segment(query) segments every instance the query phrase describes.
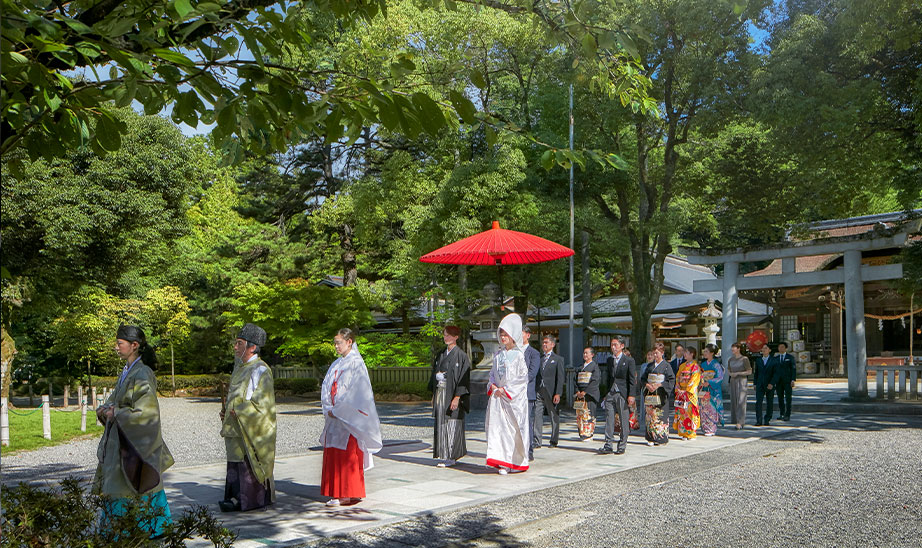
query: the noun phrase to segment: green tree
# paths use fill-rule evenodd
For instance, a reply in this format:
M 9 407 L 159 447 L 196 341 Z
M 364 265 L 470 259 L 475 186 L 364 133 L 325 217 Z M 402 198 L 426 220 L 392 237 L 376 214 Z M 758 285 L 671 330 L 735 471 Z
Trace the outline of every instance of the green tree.
M 173 123 L 155 116 L 142 116 L 125 109 L 115 112 L 131 131 L 119 151 L 102 157 L 92 153 L 75 151 L 58 159 L 26 161 L 20 174 L 13 174 L 3 162 L 2 190 L 3 212 L 2 220 L 3 252 L 0 264 L 15 277 L 26 276 L 43 291 L 52 290 L 57 294 L 82 283 L 100 284 L 112 292 L 133 292 L 140 298 L 148 288 L 135 287 L 137 279 L 162 268 L 169 257 L 171 244 L 187 230 L 185 211 L 199 179 L 192 148 Z
M 866 0 L 810 0 L 778 3 L 763 66 L 754 74 L 751 108 L 759 120 L 771 126 L 777 144 L 783 146 L 798 167 L 786 183 L 808 189 L 824 198 L 808 200 L 797 205 L 809 212 L 809 219 L 831 218 L 917 207 L 922 203 L 922 133 L 920 129 L 922 102 L 922 7 L 910 0 L 878 2 Z
M 239 327 L 248 322 L 256 323 L 266 330 L 269 340 L 277 344 L 276 350 L 284 356 L 306 358 L 315 366 L 327 365 L 333 354 L 332 339 L 338 329 L 345 327 L 362 328 L 371 324 L 372 316 L 356 287 L 334 288 L 312 284 L 302 279 L 292 279 L 267 285 L 256 281 L 234 289 L 233 308 L 224 314 L 229 326 Z
M 144 325 L 143 301 L 128 299 L 119 299 L 98 288 L 85 286 L 71 297 L 64 309 L 64 313 L 53 322 L 55 338 L 52 352 L 62 355 L 74 365 L 86 363 L 86 373 L 91 377 L 94 371 L 98 374 L 115 374 L 121 365 L 114 350 L 115 334 L 120 324 Z
M 188 336 L 190 331 L 189 313 L 190 309 L 187 300 L 178 287 L 172 286 L 165 286 L 148 292 L 144 300 L 143 308 L 151 333 L 151 342 L 160 345 L 168 342 L 170 350 L 171 377 L 174 395 L 175 393 L 175 367 L 174 344 L 183 342 Z
M 169 107 L 174 120 L 195 127 L 200 121 L 215 124 L 212 138 L 230 160 L 240 160 L 242 149 L 280 151 L 315 134 L 331 143 L 344 138 L 354 141 L 370 123 L 412 134 L 425 131 L 435 134 L 444 127 L 479 121 L 474 104 L 459 90 L 440 103 L 409 85 L 406 76 L 418 70 L 410 55 L 399 54 L 383 66 L 385 74 L 352 73 L 329 60 L 311 55 L 315 43 L 322 43 L 330 29 L 359 29 L 385 16 L 386 0 L 356 3 L 345 0 L 288 3 L 271 0 L 199 2 L 171 0 L 55 4 L 44 0 L 4 0 L 2 28 L 2 155 L 22 146 L 32 159 L 63 154 L 77 147 L 92 146 L 97 153 L 118 150 L 127 127 L 111 109 L 139 102 L 150 115 Z M 593 24 L 591 3 L 567 6 L 551 2 L 486 3 L 549 29 L 554 42 L 581 49 L 598 69 L 598 85 L 638 109 L 647 110 L 644 79 L 631 62 L 634 40 L 626 28 L 601 28 Z M 444 3 L 439 0 L 420 3 L 431 9 Z M 487 114 L 490 124 L 503 124 L 501 119 Z
M 584 121 L 596 137 L 607 141 L 609 147 L 629 159 L 630 169 L 625 171 L 609 171 L 584 187 L 596 203 L 603 217 L 614 229 L 610 243 L 627 291 L 632 315 L 632 348 L 640 356 L 653 343 L 651 318 L 663 288 L 665 258 L 672 251 L 681 222 L 688 213 L 678 209 L 678 199 L 698 189 L 681 188 L 679 175 L 687 166 L 682 154 L 694 132 L 716 131 L 731 114 L 738 112 L 735 102 L 745 90 L 754 55 L 749 48 L 748 20 L 758 17 L 768 2 L 750 2 L 745 5 L 730 1 L 700 2 L 689 0 L 671 0 L 656 3 L 628 2 L 612 7 L 608 15 L 618 21 L 634 20 L 648 30 L 651 42 L 639 45 L 644 73 L 653 81 L 651 94 L 659 104 L 659 116 L 636 116 L 615 107 L 592 108 Z

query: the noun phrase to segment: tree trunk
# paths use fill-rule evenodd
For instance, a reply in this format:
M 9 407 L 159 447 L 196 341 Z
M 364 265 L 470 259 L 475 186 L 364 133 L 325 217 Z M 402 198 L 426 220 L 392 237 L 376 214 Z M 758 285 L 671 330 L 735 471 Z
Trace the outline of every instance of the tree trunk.
M 175 371 L 174 352 L 174 348 L 173 343 L 174 342 L 170 341 L 171 361 L 171 369 L 172 391 L 172 397 L 175 397 L 176 388 L 175 385 Z
M 345 288 L 354 284 L 357 278 L 357 270 L 356 255 L 353 241 L 354 229 L 351 224 L 345 223 L 340 228 L 340 240 L 342 252 L 343 278 L 343 284 Z
M 401 308 L 402 329 L 404 336 L 410 336 L 410 327 L 409 314 L 407 306 Z
M 580 232 L 582 239 L 580 248 L 581 256 L 582 280 L 582 322 L 584 339 L 583 341 L 584 345 L 590 345 L 592 334 L 592 293 L 589 256 L 590 250 L 590 236 L 588 232 L 584 230 Z
M 2 328 L 2 333 L 0 333 L 0 339 L 2 339 L 0 351 L 0 366 L 2 366 L 2 375 L 0 393 L 4 398 L 9 398 L 9 390 L 11 379 L 12 365 L 16 351 L 14 339 L 10 336 L 5 328 Z

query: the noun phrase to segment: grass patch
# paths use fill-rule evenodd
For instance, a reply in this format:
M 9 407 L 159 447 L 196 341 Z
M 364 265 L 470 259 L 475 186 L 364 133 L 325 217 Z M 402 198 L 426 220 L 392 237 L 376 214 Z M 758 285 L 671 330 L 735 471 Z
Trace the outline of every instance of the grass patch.
M 103 427 L 96 425 L 96 419 L 94 410 L 88 407 L 87 420 L 87 431 L 83 433 L 80 429 L 81 415 L 78 407 L 73 407 L 74 411 L 64 412 L 51 408 L 51 441 L 43 438 L 42 410 L 20 409 L 10 409 L 9 415 L 10 431 L 10 446 L 2 448 L 4 453 L 33 450 L 41 447 L 57 445 L 78 437 L 90 435 L 98 436 L 104 431 Z M 18 413 L 30 413 L 22 416 Z

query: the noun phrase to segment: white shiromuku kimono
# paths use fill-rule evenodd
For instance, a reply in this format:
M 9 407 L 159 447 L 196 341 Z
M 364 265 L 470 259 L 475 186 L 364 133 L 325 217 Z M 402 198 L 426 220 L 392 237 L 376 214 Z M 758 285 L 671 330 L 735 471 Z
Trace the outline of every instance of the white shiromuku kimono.
M 359 352 L 357 345 L 354 344 L 349 354 L 334 361 L 328 370 L 324 379 L 321 392 L 321 400 L 325 422 L 319 441 L 323 447 L 346 450 L 350 435 L 354 436 L 363 454 L 363 470 L 370 470 L 373 466 L 372 454 L 377 453 L 383 446 L 379 418 L 377 413 L 371 384 L 365 363 Z M 336 418 L 328 416 L 331 410 Z
M 511 350 L 501 349 L 494 354 L 489 382 L 497 387 L 489 393 L 485 426 L 487 442 L 487 458 L 485 463 L 489 466 L 506 468 L 517 471 L 525 471 L 529 468 L 528 451 L 529 442 L 527 386 L 528 382 L 528 371 L 522 348 L 518 345 Z M 499 328 L 504 331 L 515 341 L 522 341 L 522 325 L 520 317 L 516 314 L 510 314 L 503 319 Z

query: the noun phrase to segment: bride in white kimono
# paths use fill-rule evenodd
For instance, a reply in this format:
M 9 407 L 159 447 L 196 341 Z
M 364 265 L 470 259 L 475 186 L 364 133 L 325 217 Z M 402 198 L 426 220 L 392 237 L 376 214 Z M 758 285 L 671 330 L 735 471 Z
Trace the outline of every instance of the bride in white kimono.
M 527 395 L 528 373 L 523 350 L 517 343 L 522 341 L 522 320 L 517 314 L 510 314 L 501 321 L 498 331 L 498 338 L 502 348 L 494 354 L 489 380 L 488 391 L 489 397 L 486 416 L 487 465 L 498 468 L 499 473 L 504 475 L 511 471 L 525 471 L 529 468 L 528 453 L 529 434 L 528 423 L 528 404 Z

